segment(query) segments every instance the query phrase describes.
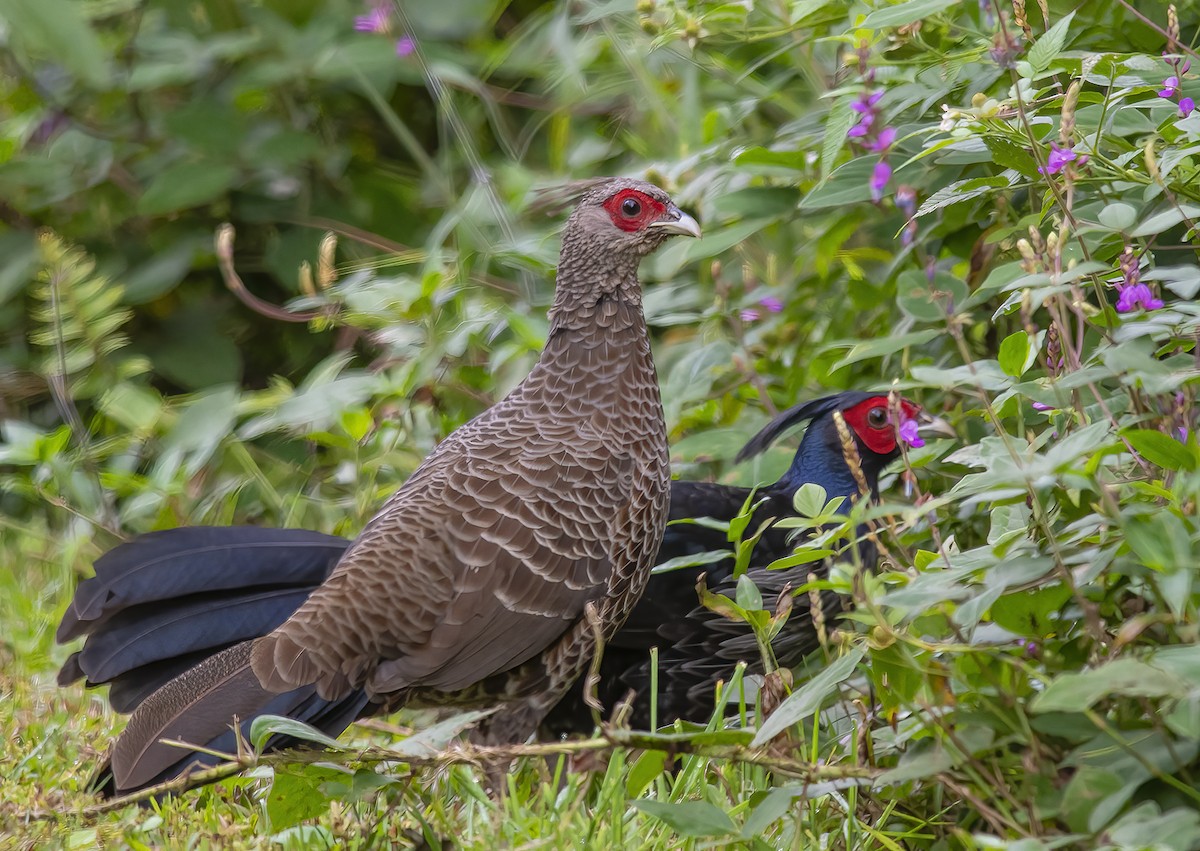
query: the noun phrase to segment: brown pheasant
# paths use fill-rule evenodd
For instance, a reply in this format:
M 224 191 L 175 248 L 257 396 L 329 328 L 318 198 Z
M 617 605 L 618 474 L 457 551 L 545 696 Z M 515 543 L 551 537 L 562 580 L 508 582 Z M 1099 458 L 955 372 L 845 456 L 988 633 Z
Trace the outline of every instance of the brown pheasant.
M 620 627 L 645 587 L 667 518 L 669 471 L 665 427 L 637 275 L 638 262 L 674 234 L 700 236 L 696 221 L 678 209 L 663 191 L 642 181 L 618 179 L 597 184 L 580 200 L 564 231 L 547 344 L 531 374 L 503 400 L 447 437 L 360 533 L 329 577 L 293 615 L 266 637 L 232 646 L 167 683 L 139 706 L 112 751 L 112 792 L 125 793 L 168 779 L 205 760 L 202 755 L 159 743 L 167 738 L 216 748 L 237 717 L 245 728 L 255 716 L 268 713 L 311 719 L 314 705 L 343 725 L 354 717 L 411 705 L 496 705 L 485 736 L 494 742 L 525 740 L 589 663 L 597 631 L 605 641 Z

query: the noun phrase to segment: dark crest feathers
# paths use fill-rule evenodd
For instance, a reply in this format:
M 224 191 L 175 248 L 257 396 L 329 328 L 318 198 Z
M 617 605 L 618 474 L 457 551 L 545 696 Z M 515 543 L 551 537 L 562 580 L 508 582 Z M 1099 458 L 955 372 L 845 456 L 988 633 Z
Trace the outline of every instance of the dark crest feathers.
M 801 403 L 780 413 L 744 445 L 734 460 L 739 462 L 749 459 L 763 452 L 776 440 L 793 427 L 804 422 L 814 420 L 838 410 L 849 408 L 875 396 L 882 395 L 878 392 L 846 391 Z

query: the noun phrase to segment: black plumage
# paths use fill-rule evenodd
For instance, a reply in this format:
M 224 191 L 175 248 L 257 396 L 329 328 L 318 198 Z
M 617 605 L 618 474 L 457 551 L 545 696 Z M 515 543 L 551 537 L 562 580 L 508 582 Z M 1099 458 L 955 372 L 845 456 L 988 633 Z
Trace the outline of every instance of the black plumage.
M 733 555 L 722 561 L 654 574 L 631 617 L 604 650 L 596 696 L 607 709 L 633 692 L 629 723 L 637 729 L 651 726 L 651 647 L 659 647 L 657 720 L 661 725 L 679 719 L 703 723 L 713 714 L 717 683 L 730 681 L 738 661 L 746 661 L 749 674 L 762 674 L 762 657 L 751 628 L 700 605 L 695 586 L 703 574 L 708 591 L 736 598 Z M 848 391 L 797 405 L 777 416 L 744 446 L 738 461 L 759 454 L 790 429 L 808 420 L 809 425 L 787 471 L 776 481 L 757 489 L 684 481 L 673 482 L 669 520 L 704 517 L 726 522 L 736 518 L 750 499 L 756 506 L 745 533 L 747 537 L 771 521 L 796 515 L 792 498 L 804 483 L 821 484 L 829 498 L 846 497 L 840 510 L 847 513 L 861 489 L 846 459 L 834 414 L 840 413 L 854 439 L 866 487 L 876 497 L 880 474 L 900 453 L 887 394 Z M 817 562 L 771 571 L 767 566 L 795 550 L 794 530 L 769 526 L 755 545 L 746 571 L 770 609 L 786 587 L 795 590 L 807 582 L 808 574 L 827 575 L 829 564 Z M 792 668 L 819 645 L 807 593 L 795 595 L 791 615 L 771 646 L 777 664 Z M 700 525 L 674 523 L 667 528 L 656 562 L 731 547 L 724 532 Z M 583 699 L 583 679 L 546 718 L 542 729 L 553 734 L 587 733 L 595 722 Z M 897 405 L 901 420 L 914 420 L 922 432 L 954 433 L 944 421 L 929 416 L 911 401 L 900 399 Z M 819 599 L 826 622 L 842 609 L 843 600 L 832 591 L 822 591 Z M 877 560 L 873 545 L 863 540 L 858 546 L 860 562 L 869 566 Z

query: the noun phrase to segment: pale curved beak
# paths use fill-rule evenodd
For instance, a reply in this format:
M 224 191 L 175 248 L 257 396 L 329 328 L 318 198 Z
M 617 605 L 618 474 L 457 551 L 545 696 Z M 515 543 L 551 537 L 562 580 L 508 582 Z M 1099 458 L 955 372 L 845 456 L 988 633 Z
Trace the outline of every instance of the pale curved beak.
M 932 415 L 922 410 L 917 418 L 918 426 L 918 434 L 925 437 L 937 436 L 955 438 L 957 434 L 953 427 L 943 419 Z
M 670 205 L 662 218 L 653 222 L 649 223 L 648 227 L 652 227 L 673 235 L 682 235 L 701 238 L 701 229 L 697 221 L 691 216 L 682 211 L 674 205 Z

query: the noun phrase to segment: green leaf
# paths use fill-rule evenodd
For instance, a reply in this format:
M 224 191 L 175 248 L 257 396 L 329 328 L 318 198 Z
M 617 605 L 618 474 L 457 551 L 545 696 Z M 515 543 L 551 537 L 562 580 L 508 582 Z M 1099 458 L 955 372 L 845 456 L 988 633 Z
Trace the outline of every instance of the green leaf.
M 941 336 L 943 332 L 938 329 L 926 329 L 904 334 L 894 334 L 856 343 L 850 347 L 849 352 L 829 368 L 831 372 L 860 361 L 892 354 L 906 347 L 920 345 Z
M 1037 164 L 1032 154 L 1025 147 L 1014 142 L 1005 137 L 988 136 L 983 139 L 995 163 L 1004 167 L 1013 169 L 1027 177 L 1033 177 L 1038 175 Z
M 1102 767 L 1085 765 L 1080 767 L 1072 777 L 1063 793 L 1062 802 L 1062 813 L 1069 827 L 1077 832 L 1086 833 L 1091 831 L 1090 824 L 1100 804 L 1115 795 L 1119 796 L 1123 803 L 1137 788 L 1137 784 L 1119 776 Z
M 157 422 L 161 414 L 163 405 L 161 397 L 151 388 L 125 382 L 121 382 L 103 393 L 98 402 L 100 409 L 109 417 L 132 431 L 145 432 L 152 428 Z
M 1121 232 L 1130 229 L 1137 220 L 1137 211 L 1133 206 L 1119 202 L 1106 205 L 1099 213 L 1098 218 L 1101 224 L 1114 231 Z
M 1152 429 L 1126 429 L 1119 432 L 1142 457 L 1154 464 L 1165 469 L 1194 471 L 1198 463 L 1193 451 L 1172 437 Z
M 1042 693 L 1036 696 L 1030 704 L 1030 711 L 1038 713 L 1059 711 L 1082 712 L 1109 695 L 1146 697 L 1182 696 L 1190 690 L 1186 682 L 1167 672 L 1137 659 L 1122 658 L 1082 672 L 1063 674 L 1054 679 Z
M 1190 537 L 1183 521 L 1170 511 L 1160 511 L 1150 514 L 1127 518 L 1124 524 L 1125 539 L 1142 564 L 1156 571 L 1171 573 L 1182 571 L 1190 572 L 1195 562 Z
M 999 351 L 998 361 L 1001 368 L 1005 373 L 1015 378 L 1020 377 L 1028 367 L 1027 358 L 1031 347 L 1027 332 L 1020 330 L 1006 337 L 1001 343 Z
M 175 212 L 208 203 L 225 193 L 235 181 L 238 171 L 234 166 L 214 163 L 179 163 L 159 173 L 147 188 L 138 202 L 138 211 L 143 215 L 152 216 Z
M 821 515 L 828 500 L 827 493 L 824 487 L 814 482 L 806 482 L 798 488 L 793 498 L 793 504 L 798 514 L 803 517 L 816 517 Z
M 1035 42 L 1028 52 L 1026 58 L 1036 72 L 1040 72 L 1046 69 L 1053 60 L 1057 58 L 1065 46 L 1068 36 L 1070 25 L 1075 15 L 1074 10 L 1058 21 L 1042 36 Z
M 273 715 L 262 715 L 255 718 L 251 724 L 250 733 L 250 742 L 260 753 L 268 739 L 274 735 L 283 735 L 322 745 L 333 750 L 345 750 L 344 746 L 335 739 L 310 726 L 292 718 Z
M 858 26 L 865 29 L 878 29 L 902 26 L 916 22 L 957 4 L 960 0 L 910 0 L 899 4 L 874 10 L 866 16 Z
M 1162 212 L 1153 215 L 1147 218 L 1129 234 L 1134 237 L 1155 236 L 1182 223 L 1185 219 L 1194 221 L 1200 214 L 1200 206 L 1184 204 L 1178 206 L 1174 206 Z
M 752 743 L 755 748 L 764 745 L 788 728 L 818 711 L 826 698 L 835 692 L 840 684 L 851 676 L 864 656 L 862 648 L 854 648 L 836 660 L 782 702 L 760 727 Z
M 801 200 L 800 209 L 810 211 L 853 204 L 869 200 L 872 196 L 869 184 L 877 160 L 870 157 L 860 157 L 839 167 Z
M 64 0 L 0 0 L 0 17 L 9 23 L 7 38 L 15 37 L 66 67 L 79 79 L 92 88 L 105 89 L 111 85 L 111 72 L 107 54 L 91 27 L 82 15 L 85 5 Z
M 398 758 L 433 757 L 444 751 L 453 739 L 480 720 L 498 711 L 494 709 L 463 712 L 444 719 L 422 729 L 416 733 L 390 745 L 387 750 Z
M 954 758 L 944 747 L 936 746 L 923 750 L 915 749 L 907 752 L 896 767 L 886 771 L 877 778 L 876 783 L 880 786 L 896 785 L 935 776 L 954 766 Z
M 742 608 L 749 611 L 760 610 L 764 607 L 762 597 L 757 587 L 747 574 L 742 574 L 738 579 L 736 587 L 736 602 Z
M 1063 584 L 1056 584 L 1048 587 L 1006 594 L 995 601 L 990 608 L 991 621 L 1015 634 L 1038 638 L 1042 638 L 1052 633 L 1056 625 L 1050 616 L 1059 611 L 1071 595 L 1070 589 Z
M 314 764 L 310 765 L 280 766 L 275 768 L 273 782 L 266 801 L 267 812 L 273 830 L 282 830 L 324 813 L 329 808 L 330 798 L 321 787 L 331 780 L 343 783 L 349 779 L 352 772 L 345 768 Z
M 847 134 L 857 121 L 858 116 L 851 107 L 852 98 L 841 98 L 834 103 L 825 122 L 825 132 L 820 160 L 822 180 L 827 178 L 832 171 L 838 155 L 847 139 Z
M 1001 177 L 993 177 L 973 178 L 956 181 L 936 191 L 925 200 L 915 214 L 917 219 L 943 208 L 1002 190 L 1012 185 L 1015 175 L 1012 179 Z
M 790 150 L 786 151 L 777 151 L 758 146 L 741 149 L 732 160 L 736 166 L 765 166 L 804 171 L 807 167 L 805 151 Z
M 663 773 L 667 760 L 667 753 L 659 750 L 649 750 L 642 753 L 629 771 L 626 783 L 626 795 L 630 798 L 635 798 L 643 792 L 647 786 Z
M 664 822 L 681 836 L 701 837 L 724 836 L 734 833 L 737 829 L 727 813 L 708 802 L 698 801 L 671 802 L 650 800 L 637 800 L 632 803 L 638 809 Z
M 967 287 L 961 279 L 941 271 L 936 272 L 932 282 L 924 272 L 908 269 L 897 278 L 897 303 L 903 312 L 914 319 L 925 322 L 944 322 L 948 312 L 964 301 L 968 294 Z
M 672 572 L 676 570 L 719 562 L 734 557 L 733 551 L 725 550 L 716 550 L 697 554 L 691 554 L 679 556 L 669 559 L 655 566 L 653 570 L 655 574 Z

